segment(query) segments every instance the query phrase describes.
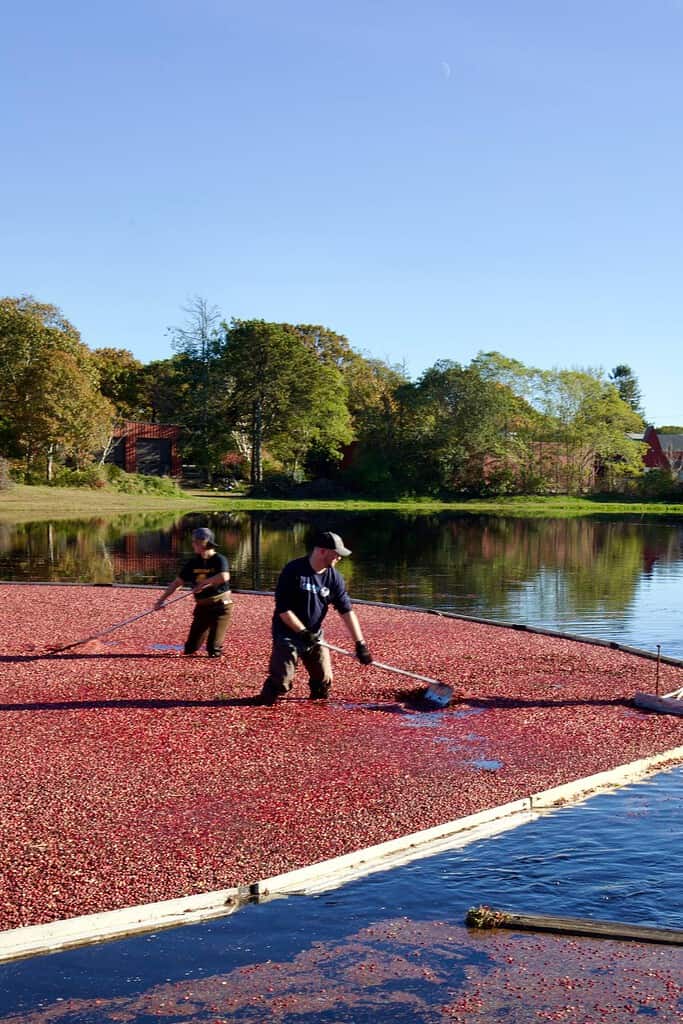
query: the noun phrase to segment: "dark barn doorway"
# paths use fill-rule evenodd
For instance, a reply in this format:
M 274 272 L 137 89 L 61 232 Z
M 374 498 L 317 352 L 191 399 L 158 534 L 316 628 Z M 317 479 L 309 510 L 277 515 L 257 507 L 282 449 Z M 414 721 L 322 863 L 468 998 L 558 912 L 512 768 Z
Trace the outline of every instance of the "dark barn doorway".
M 162 476 L 171 474 L 171 440 L 160 438 L 136 438 L 136 462 L 137 472 L 141 474 Z

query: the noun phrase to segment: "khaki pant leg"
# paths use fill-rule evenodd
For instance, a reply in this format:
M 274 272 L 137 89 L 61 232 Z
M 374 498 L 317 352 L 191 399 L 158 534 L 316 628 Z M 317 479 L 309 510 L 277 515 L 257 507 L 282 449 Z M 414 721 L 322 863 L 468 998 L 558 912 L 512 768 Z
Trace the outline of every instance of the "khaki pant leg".
M 207 650 L 210 655 L 221 655 L 225 635 L 230 623 L 232 612 L 232 603 L 217 602 L 215 606 L 210 606 L 212 610 L 212 619 L 207 638 Z

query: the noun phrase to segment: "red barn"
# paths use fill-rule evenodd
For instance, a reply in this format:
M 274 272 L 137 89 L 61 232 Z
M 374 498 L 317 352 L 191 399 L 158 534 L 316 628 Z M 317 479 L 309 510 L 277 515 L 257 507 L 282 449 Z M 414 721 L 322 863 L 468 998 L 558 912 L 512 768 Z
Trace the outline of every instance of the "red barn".
M 657 431 L 650 424 L 645 431 L 642 440 L 648 444 L 648 448 L 643 457 L 645 465 L 648 469 L 660 469 L 671 472 L 676 479 L 683 482 L 683 433 L 664 433 Z
M 114 432 L 112 447 L 106 459 L 128 472 L 148 475 L 180 477 L 182 472 L 181 459 L 179 448 L 180 427 L 176 425 L 124 421 Z

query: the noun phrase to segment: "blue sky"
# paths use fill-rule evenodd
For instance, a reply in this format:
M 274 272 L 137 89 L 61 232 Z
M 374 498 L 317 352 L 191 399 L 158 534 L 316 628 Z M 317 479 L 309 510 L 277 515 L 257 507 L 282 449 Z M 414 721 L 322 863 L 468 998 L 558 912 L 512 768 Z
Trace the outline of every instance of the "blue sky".
M 182 323 L 186 301 L 198 294 L 229 316 L 322 324 L 343 333 L 360 352 L 404 365 L 413 378 L 441 357 L 467 363 L 480 350 L 495 349 L 535 367 L 631 366 L 641 385 L 647 417 L 657 423 L 683 423 L 683 203 L 683 0 L 351 0 L 339 5 L 263 0 L 26 1 L 4 5 L 0 50 L 4 140 L 0 171 L 0 294 L 30 294 L 61 307 L 91 347 L 123 346 L 145 362 L 171 354 L 167 326 Z

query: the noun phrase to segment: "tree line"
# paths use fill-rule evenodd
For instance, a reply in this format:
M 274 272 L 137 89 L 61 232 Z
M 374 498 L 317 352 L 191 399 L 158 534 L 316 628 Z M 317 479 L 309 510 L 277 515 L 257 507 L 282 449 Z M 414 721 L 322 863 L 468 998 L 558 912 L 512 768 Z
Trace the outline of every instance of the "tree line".
M 406 495 L 441 496 L 628 489 L 642 474 L 643 444 L 629 436 L 643 431 L 638 382 L 627 365 L 618 366 L 608 375 L 597 369 L 537 369 L 496 352 L 480 353 L 467 365 L 442 358 L 412 381 L 403 368 L 355 351 L 346 337 L 320 325 L 227 319 L 200 297 L 188 304 L 185 324 L 169 329 L 173 356 L 144 364 L 124 348 L 89 348 L 56 307 L 25 297 L 0 299 L 0 455 L 22 469 L 26 479 L 51 479 L 56 464 L 83 467 L 105 456 L 118 423 L 125 420 L 178 424 L 182 429 L 183 461 L 195 465 L 204 480 L 244 475 L 254 489 L 322 479 L 350 492 L 386 497 Z

